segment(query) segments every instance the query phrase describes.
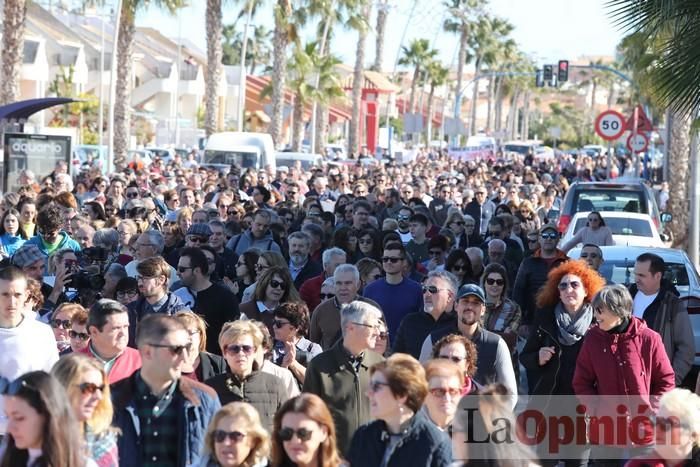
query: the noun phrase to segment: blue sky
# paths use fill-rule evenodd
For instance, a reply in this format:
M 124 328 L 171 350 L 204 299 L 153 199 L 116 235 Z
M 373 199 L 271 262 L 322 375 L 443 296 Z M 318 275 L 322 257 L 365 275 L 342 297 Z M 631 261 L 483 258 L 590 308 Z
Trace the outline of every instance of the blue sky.
M 624 34 L 614 27 L 606 15 L 604 0 L 490 0 L 489 11 L 505 18 L 515 25 L 513 36 L 523 50 L 539 63 L 553 62 L 559 59 L 573 60 L 582 55 L 613 55 L 617 44 Z M 390 0 L 392 7 L 389 18 L 384 64 L 387 71 L 393 68 L 404 27 L 408 24 L 405 45 L 412 39 L 421 38 L 429 39 L 438 50 L 444 63 L 451 64 L 457 47 L 456 37 L 442 32 L 440 26 L 444 18 L 441 0 L 419 0 L 412 17 L 410 15 L 414 0 Z M 158 28 L 169 37 L 177 37 L 179 28 L 184 36 L 205 50 L 205 0 L 190 0 L 191 6 L 180 13 L 180 19 L 153 9 L 142 12 L 136 24 Z M 353 64 L 356 44 L 356 33 L 339 29 L 332 43 L 332 51 L 348 64 Z M 242 1 L 224 0 L 224 24 L 232 23 L 241 7 Z M 268 0 L 267 7 L 262 10 L 254 22 L 272 28 L 272 11 Z M 374 56 L 374 36 L 371 32 L 367 44 L 367 62 L 372 63 Z

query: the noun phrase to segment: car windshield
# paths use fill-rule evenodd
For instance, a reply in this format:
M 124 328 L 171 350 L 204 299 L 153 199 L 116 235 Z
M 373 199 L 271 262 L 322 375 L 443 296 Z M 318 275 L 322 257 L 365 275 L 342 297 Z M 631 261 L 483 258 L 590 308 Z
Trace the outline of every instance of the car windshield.
M 514 144 L 506 144 L 504 147 L 504 151 L 507 152 L 515 152 L 520 154 L 527 155 L 533 148 L 534 147 L 528 145 Z
M 578 191 L 574 200 L 574 212 L 599 211 L 614 211 L 623 212 L 644 213 L 648 214 L 646 203 L 644 202 L 640 191 L 620 190 L 596 190 L 587 191 Z
M 205 153 L 205 163 L 214 164 L 237 165 L 244 168 L 253 167 L 257 167 L 257 154 L 253 153 L 207 150 Z
M 642 219 L 618 217 L 608 218 L 604 217 L 606 226 L 610 228 L 613 235 L 629 235 L 645 237 L 653 237 L 653 234 L 651 226 L 648 220 Z M 574 230 L 574 234 L 587 225 L 587 217 L 580 217 L 577 221 Z
M 281 166 L 294 167 L 296 160 L 300 162 L 303 170 L 306 171 L 310 169 L 314 165 L 312 160 L 304 159 L 288 159 L 277 157 L 276 160 L 276 165 Z
M 606 259 L 600 268 L 600 273 L 607 279 L 614 283 L 628 285 L 634 283 L 634 269 L 635 259 L 623 260 L 608 260 Z M 666 271 L 663 278 L 667 280 L 676 287 L 681 294 L 689 292 L 689 276 L 685 265 L 680 263 L 666 262 Z

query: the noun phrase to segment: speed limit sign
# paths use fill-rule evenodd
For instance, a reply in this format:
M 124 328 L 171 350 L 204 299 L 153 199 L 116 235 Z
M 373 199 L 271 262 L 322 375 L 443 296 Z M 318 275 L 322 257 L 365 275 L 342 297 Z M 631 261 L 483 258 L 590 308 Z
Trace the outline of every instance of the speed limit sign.
M 648 147 L 648 140 L 647 136 L 642 133 L 638 133 L 629 136 L 627 140 L 627 146 L 632 152 L 636 153 L 640 153 L 646 151 Z
M 613 110 L 607 110 L 599 115 L 596 119 L 595 124 L 595 130 L 598 135 L 605 140 L 610 141 L 618 139 L 622 135 L 625 130 L 625 121 L 623 115 Z

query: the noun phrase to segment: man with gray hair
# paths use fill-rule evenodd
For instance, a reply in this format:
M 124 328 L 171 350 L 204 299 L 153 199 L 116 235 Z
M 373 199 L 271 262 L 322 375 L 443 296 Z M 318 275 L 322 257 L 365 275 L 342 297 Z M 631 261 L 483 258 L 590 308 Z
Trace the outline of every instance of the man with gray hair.
M 451 311 L 453 306 L 458 286 L 457 278 L 451 273 L 444 271 L 430 271 L 422 287 L 423 297 L 423 311 L 406 315 L 401 322 L 397 334 L 393 340 L 394 344 L 392 349 L 393 353 L 407 353 L 418 359 L 420 355 L 422 345 L 427 336 L 437 328 L 454 324 L 456 320 L 455 314 Z
M 310 248 L 310 236 L 303 232 L 298 231 L 288 235 L 289 255 L 289 268 L 296 290 L 300 289 L 303 284 L 306 280 L 316 276 L 322 272 L 321 264 L 311 260 L 309 256 Z
M 128 277 L 137 277 L 137 265 L 142 261 L 151 257 L 162 256 L 164 245 L 164 239 L 163 234 L 159 231 L 150 229 L 144 232 L 139 236 L 135 244 L 136 250 L 135 259 L 128 263 L 125 267 Z M 177 271 L 170 265 L 170 284 L 175 284 L 178 280 Z
M 347 257 L 345 251 L 336 247 L 324 250 L 322 256 L 322 272 L 316 276 L 306 280 L 299 289 L 299 294 L 301 298 L 307 305 L 310 310 L 314 310 L 320 303 L 320 299 L 321 285 L 326 278 L 333 276 L 335 270 L 338 265 L 346 263 Z
M 342 338 L 329 349 L 318 355 L 308 363 L 304 384 L 303 391 L 318 395 L 326 402 L 334 419 L 338 446 L 343 456 L 347 454 L 351 438 L 358 427 L 370 421 L 369 400 L 366 394 L 369 388 L 370 378 L 369 370 L 373 365 L 382 361 L 383 357 L 370 349 L 374 347 L 379 333 L 379 326 L 382 314 L 377 307 L 362 301 L 354 301 L 342 307 L 340 319 L 342 332 Z
M 379 309 L 379 305 L 374 301 L 357 295 L 361 284 L 359 272 L 356 266 L 349 264 L 341 264 L 335 268 L 333 275 L 335 287 L 335 297 L 323 301 L 314 311 L 311 318 L 309 334 L 310 340 L 319 344 L 324 350 L 328 349 L 341 338 L 341 309 L 346 304 L 356 301 L 368 303 Z

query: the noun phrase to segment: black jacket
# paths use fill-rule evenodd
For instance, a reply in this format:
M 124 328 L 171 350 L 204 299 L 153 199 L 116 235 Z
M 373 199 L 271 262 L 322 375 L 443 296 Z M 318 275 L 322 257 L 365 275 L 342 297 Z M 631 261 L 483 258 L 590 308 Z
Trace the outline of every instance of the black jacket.
M 674 370 L 676 386 L 680 386 L 693 365 L 696 351 L 693 330 L 686 307 L 679 299 L 679 293 L 673 285 L 663 280 L 657 296 L 644 312 L 643 317 L 649 327 L 661 335 L 667 354 Z M 630 288 L 630 293 L 634 297 L 638 291 L 635 283 Z
M 220 356 L 206 352 L 200 352 L 199 357 L 200 363 L 195 371 L 200 382 L 201 381 L 206 381 L 218 375 L 228 372 L 228 365 L 224 358 Z
M 496 207 L 493 202 L 486 200 L 483 205 L 479 205 L 475 200 L 473 200 L 464 207 L 463 212 L 471 216 L 475 221 L 475 227 L 472 240 L 475 240 L 477 236 L 486 231 L 486 230 L 483 226 L 487 224 L 495 212 Z
M 450 439 L 431 422 L 423 412 L 419 410 L 409 422 L 405 429 L 401 434 L 401 438 L 386 463 L 386 467 L 402 467 L 406 466 L 419 467 L 440 467 L 449 466 L 452 461 L 452 452 Z M 352 466 L 377 466 L 381 465 L 389 439 L 386 423 L 381 419 L 359 427 L 353 436 L 347 459 Z
M 434 330 L 455 322 L 455 314 L 452 312 L 443 312 L 436 321 L 431 314 L 423 311 L 410 313 L 403 318 L 400 324 L 396 335 L 393 340 L 394 344 L 392 349 L 392 353 L 407 353 L 418 359 L 420 355 L 422 345 L 426 337 Z
M 574 395 L 572 382 L 576 365 L 576 361 L 584 339 L 581 339 L 573 345 L 569 346 L 561 345 L 558 339 L 558 329 L 555 319 L 554 307 L 536 310 L 535 314 L 532 331 L 520 355 L 520 361 L 526 369 L 530 395 Z M 539 366 L 539 349 L 546 346 L 554 346 L 556 350 L 555 355 L 543 366 Z
M 569 259 L 563 252 L 557 250 L 558 256 L 551 265 L 544 259 L 540 257 L 539 249 L 535 254 L 524 259 L 521 263 L 517 273 L 512 293 L 512 300 L 520 305 L 523 315 L 522 324 L 532 324 L 533 320 L 533 315 L 536 309 L 536 296 L 540 289 L 546 282 L 549 271 Z
M 306 280 L 311 278 L 317 276 L 323 272 L 322 266 L 318 262 L 314 261 L 309 258 L 304 266 L 298 274 L 294 281 L 294 285 L 297 290 L 298 291 Z

